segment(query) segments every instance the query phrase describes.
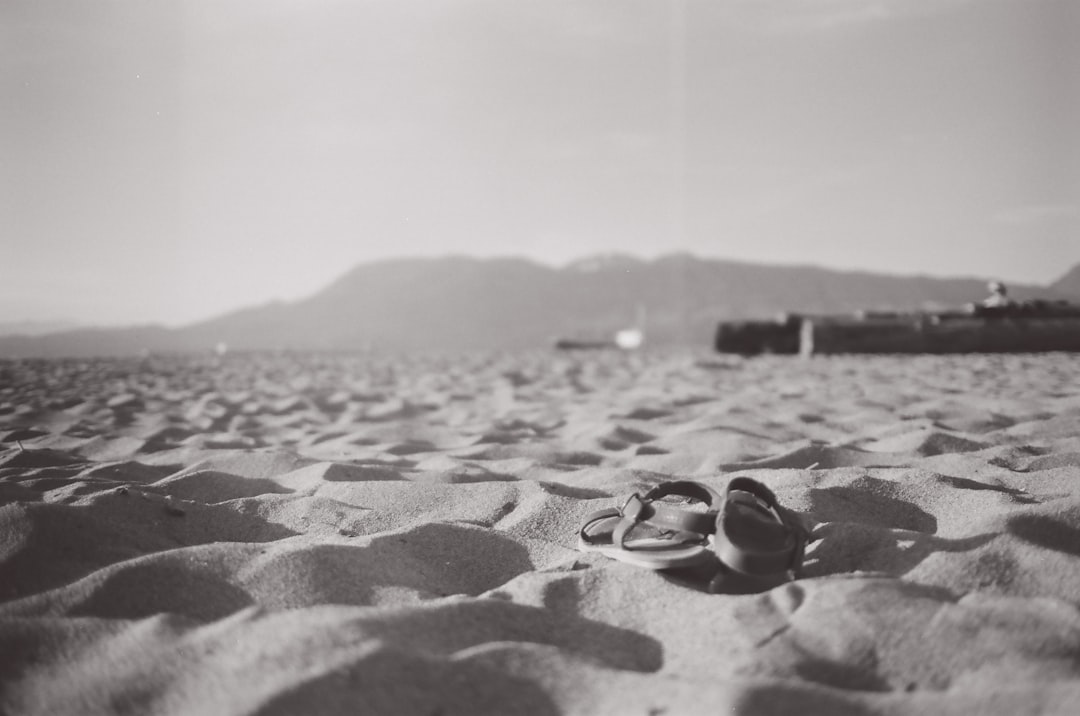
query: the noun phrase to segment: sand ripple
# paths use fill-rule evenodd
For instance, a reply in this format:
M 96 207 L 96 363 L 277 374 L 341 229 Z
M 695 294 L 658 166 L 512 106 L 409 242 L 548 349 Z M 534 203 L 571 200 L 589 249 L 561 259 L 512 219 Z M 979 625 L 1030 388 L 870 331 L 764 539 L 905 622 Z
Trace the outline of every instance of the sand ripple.
M 742 713 L 865 714 L 1074 713 L 1080 694 L 1080 358 L 1066 355 L 741 360 L 679 352 L 557 354 L 535 353 L 460 356 L 229 355 L 225 358 L 0 362 L 0 713 L 445 714 Z M 764 590 L 704 568 L 657 574 L 575 551 L 576 530 L 587 513 L 667 480 L 694 478 L 721 490 L 737 474 L 767 483 L 812 532 L 803 579 Z

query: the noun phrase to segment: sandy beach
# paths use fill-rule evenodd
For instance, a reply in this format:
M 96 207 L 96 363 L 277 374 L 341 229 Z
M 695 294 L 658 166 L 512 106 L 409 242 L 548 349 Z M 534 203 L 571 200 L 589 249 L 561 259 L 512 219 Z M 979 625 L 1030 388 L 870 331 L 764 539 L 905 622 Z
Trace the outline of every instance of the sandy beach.
M 737 358 L 687 350 L 517 353 L 450 356 L 252 355 L 0 362 L 0 712 L 7 714 L 882 714 L 1071 714 L 1080 710 L 1080 357 L 1066 354 L 914 357 Z M 769 487 L 811 532 L 802 578 L 759 592 L 707 570 L 649 571 L 575 548 L 584 516 L 670 480 L 695 480 L 721 491 L 734 476 L 750 476 Z

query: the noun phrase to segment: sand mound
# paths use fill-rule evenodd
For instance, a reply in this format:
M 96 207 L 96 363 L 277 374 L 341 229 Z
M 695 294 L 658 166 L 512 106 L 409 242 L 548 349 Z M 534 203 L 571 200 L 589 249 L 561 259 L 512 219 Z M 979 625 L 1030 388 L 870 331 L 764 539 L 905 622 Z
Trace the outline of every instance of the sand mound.
M 0 395 L 0 646 L 0 713 L 508 714 L 689 713 L 783 714 L 1072 713 L 1080 698 L 1080 398 L 1077 358 L 1065 355 L 723 360 L 677 352 L 447 356 L 242 356 L 8 363 Z M 695 479 L 721 491 L 736 474 L 767 484 L 812 534 L 801 578 L 791 583 L 757 581 L 707 566 L 653 573 L 575 549 L 578 529 L 588 514 L 672 479 Z

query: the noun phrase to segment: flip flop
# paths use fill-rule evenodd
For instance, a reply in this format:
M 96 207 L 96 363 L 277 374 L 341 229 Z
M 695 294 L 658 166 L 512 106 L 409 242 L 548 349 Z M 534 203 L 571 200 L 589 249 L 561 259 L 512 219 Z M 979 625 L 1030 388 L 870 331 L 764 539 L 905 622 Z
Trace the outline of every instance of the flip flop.
M 715 508 L 722 500 L 712 488 L 690 481 L 674 481 L 658 485 L 643 496 L 636 494 L 630 495 L 621 507 L 604 509 L 590 514 L 579 532 L 578 549 L 584 552 L 599 552 L 611 558 L 639 567 L 657 570 L 698 565 L 714 559 L 709 546 L 709 535 L 715 528 L 718 513 Z M 690 511 L 674 505 L 658 502 L 661 498 L 672 495 L 687 497 L 705 504 L 708 511 Z
M 729 482 L 717 520 L 713 547 L 721 562 L 731 569 L 743 574 L 761 577 L 784 574 L 790 572 L 797 576 L 801 568 L 807 539 L 806 531 L 791 512 L 779 505 L 774 494 L 762 483 L 747 477 L 736 477 Z

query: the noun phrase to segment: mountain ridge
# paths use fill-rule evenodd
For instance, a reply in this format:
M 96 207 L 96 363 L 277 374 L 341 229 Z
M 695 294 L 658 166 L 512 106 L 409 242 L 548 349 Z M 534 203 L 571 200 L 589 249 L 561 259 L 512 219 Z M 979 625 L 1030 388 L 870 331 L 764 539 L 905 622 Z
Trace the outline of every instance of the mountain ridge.
M 1058 292 L 1075 297 L 1080 298 L 1080 264 L 1077 264 L 1058 279 L 1049 285 L 1050 288 Z
M 145 352 L 208 351 L 221 344 L 237 350 L 416 350 L 521 349 L 550 346 L 556 338 L 607 338 L 616 330 L 630 326 L 641 312 L 646 315 L 649 343 L 708 345 L 718 320 L 770 318 L 782 312 L 839 313 L 863 309 L 955 308 L 986 296 L 986 279 L 895 275 L 803 265 L 771 265 L 699 257 L 679 252 L 645 260 L 621 253 L 589 257 L 557 267 L 518 257 L 476 258 L 462 255 L 392 259 L 357 265 L 316 293 L 298 300 L 243 308 L 177 328 L 154 326 L 77 330 L 38 336 L 0 336 L 0 357 L 134 355 Z M 1080 265 L 1050 286 L 1012 285 L 1009 293 L 1017 298 L 1064 299 L 1069 293 L 1056 287 L 1074 273 L 1080 278 Z

